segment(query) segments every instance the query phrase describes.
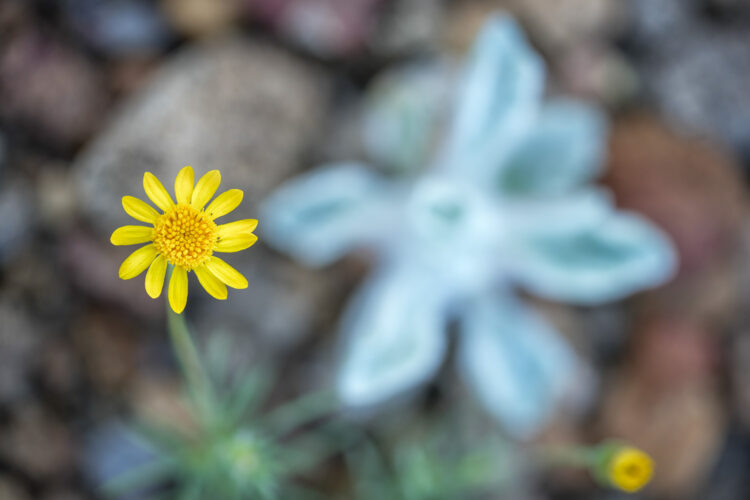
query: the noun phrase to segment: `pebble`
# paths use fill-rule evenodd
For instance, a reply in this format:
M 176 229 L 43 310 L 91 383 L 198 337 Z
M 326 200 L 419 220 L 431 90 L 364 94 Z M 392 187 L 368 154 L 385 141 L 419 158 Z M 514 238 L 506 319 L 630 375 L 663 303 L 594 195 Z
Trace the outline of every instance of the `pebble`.
M 0 329 L 0 403 L 8 404 L 19 401 L 29 394 L 31 389 L 30 384 L 29 369 L 37 354 L 42 340 L 42 332 L 39 326 L 24 309 L 20 300 L 12 297 L 0 296 L 0 325 L 4 325 Z
M 441 4 L 432 0 L 395 0 L 387 11 L 377 28 L 377 32 L 373 39 L 373 48 L 379 55 L 392 56 L 432 50 L 439 46 L 441 33 L 444 22 L 444 12 Z
M 678 248 L 682 272 L 695 272 L 727 257 L 738 244 L 741 225 L 747 208 L 747 199 L 739 165 L 730 153 L 706 141 L 679 134 L 653 115 L 642 113 L 628 116 L 615 122 L 611 133 L 609 159 L 604 181 L 613 191 L 619 206 L 644 214 L 668 233 Z
M 24 250 L 29 243 L 31 238 L 33 217 L 32 195 L 28 184 L 23 180 L 6 175 L 0 178 L 0 219 L 2 223 L 0 227 L 0 265 L 5 263 Z
M 38 140 L 46 141 L 56 148 L 68 151 L 82 144 L 101 122 L 109 98 L 105 83 L 97 68 L 84 56 L 64 45 L 60 40 L 32 29 L 24 29 L 13 32 L 0 48 L 0 101 L 3 105 L 0 109 L 0 117 L 17 127 L 16 134 L 21 130 Z
M 63 164 L 52 164 L 39 171 L 35 184 L 35 206 L 40 224 L 52 231 L 58 233 L 68 230 L 73 226 L 78 207 L 75 187 L 69 171 Z
M 72 343 L 80 359 L 81 367 L 85 372 L 92 387 L 102 394 L 116 395 L 122 392 L 137 371 L 138 337 L 134 333 L 137 329 L 134 325 L 110 314 L 93 310 L 82 315 L 73 322 L 72 329 Z
M 738 149 L 746 161 L 750 158 L 750 96 L 747 92 L 747 83 L 750 79 L 750 65 L 737 62 L 750 60 L 750 46 L 747 42 L 750 32 L 750 21 L 740 16 L 711 17 L 693 2 L 678 0 L 661 0 L 657 9 L 652 0 L 637 0 L 630 3 L 632 26 L 628 40 L 634 49 L 648 100 L 676 126 L 691 133 L 717 139 Z
M 160 12 L 153 3 L 146 0 L 109 0 L 104 2 L 97 0 L 63 0 L 63 11 L 68 22 L 77 33 L 94 48 L 107 55 L 117 58 L 139 56 L 158 53 L 169 43 L 171 36 L 168 26 Z
M 241 4 L 238 0 L 162 0 L 160 5 L 172 26 L 180 32 L 191 37 L 204 37 L 219 34 L 228 30 L 235 22 L 239 16 Z
M 12 477 L 0 476 L 0 497 L 4 500 L 31 500 L 31 496 L 26 493 L 25 491 Z
M 738 333 L 730 338 L 727 358 L 731 389 L 732 400 L 732 406 L 736 413 L 740 424 L 745 431 L 750 430 L 750 334 L 745 328 Z
M 32 478 L 36 480 L 50 480 L 62 477 L 72 472 L 76 464 L 76 454 L 69 428 L 49 412 L 34 403 L 28 403 L 15 409 L 10 423 L 0 437 L 0 456 L 22 470 Z
M 449 41 L 451 45 L 461 48 L 469 46 L 479 28 L 488 17 L 500 13 L 509 13 L 518 19 L 525 27 L 531 40 L 547 54 L 559 55 L 580 44 L 598 40 L 606 40 L 614 37 L 623 30 L 627 18 L 623 3 L 616 0 L 569 0 L 557 2 L 550 2 L 546 0 L 490 0 L 481 2 L 456 2 L 448 10 L 444 17 Z
M 346 57 L 359 53 L 365 49 L 376 31 L 377 22 L 376 15 L 383 0 L 244 0 L 251 18 L 262 20 L 272 26 L 285 37 L 297 45 L 321 57 Z

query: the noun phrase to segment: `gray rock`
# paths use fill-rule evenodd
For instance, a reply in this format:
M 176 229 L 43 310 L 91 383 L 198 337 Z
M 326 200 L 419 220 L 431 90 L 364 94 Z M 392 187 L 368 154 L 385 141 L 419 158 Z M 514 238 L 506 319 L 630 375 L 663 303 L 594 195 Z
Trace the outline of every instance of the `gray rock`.
M 739 421 L 740 425 L 745 431 L 750 428 L 750 337 L 745 328 L 744 330 L 730 338 L 729 361 L 729 369 L 731 384 L 731 402 Z
M 442 25 L 443 6 L 438 2 L 431 0 L 396 0 L 379 26 L 377 36 L 373 37 L 373 45 L 375 50 L 384 55 L 390 55 L 407 54 L 415 51 L 435 48 L 439 45 Z
M 109 235 L 113 228 L 128 221 L 120 202 L 122 195 L 143 196 L 142 179 L 144 171 L 152 171 L 171 191 L 176 173 L 185 165 L 193 165 L 197 176 L 211 169 L 220 169 L 223 177 L 222 188 L 234 187 L 245 189 L 245 207 L 258 201 L 259 197 L 297 170 L 299 157 L 309 145 L 323 117 L 326 100 L 326 87 L 321 74 L 285 53 L 267 46 L 234 39 L 229 39 L 187 49 L 158 71 L 144 89 L 127 101 L 109 126 L 80 156 L 74 166 L 80 191 L 81 208 L 102 235 Z
M 1 133 L 0 136 L 0 173 L 2 173 L 2 170 L 5 164 L 6 150 L 6 142 L 4 137 Z
M 8 476 L 0 476 L 0 498 L 7 500 L 30 500 L 31 498 L 19 484 L 12 478 Z
M 41 341 L 41 331 L 24 309 L 19 300 L 2 296 L 0 300 L 0 353 L 0 403 L 7 403 L 16 401 L 27 395 L 30 390 L 28 372 L 38 352 Z
M 19 128 L 33 137 L 57 148 L 68 150 L 82 144 L 99 125 L 109 101 L 107 86 L 98 67 L 80 53 L 67 46 L 62 39 L 32 28 L 8 29 L 8 36 L 0 47 L 0 116 L 15 128 Z
M 628 4 L 632 26 L 633 36 L 642 41 L 651 43 L 666 38 L 675 33 L 675 30 L 684 29 L 691 21 L 695 4 L 695 0 L 632 0 Z
M 588 40 L 607 39 L 617 35 L 620 31 L 625 19 L 623 2 L 615 0 L 571 0 L 556 2 L 550 2 L 546 0 L 501 0 L 500 4 L 504 4 L 522 20 L 526 23 L 533 39 L 550 53 L 558 53 Z
M 746 92 L 750 74 L 750 46 L 747 42 L 750 32 L 750 22 L 740 19 L 735 22 L 723 21 L 707 18 L 697 2 L 677 0 L 639 0 L 632 3 L 633 41 L 638 50 L 639 69 L 646 92 L 657 108 L 676 126 L 690 133 L 719 138 L 740 150 L 746 158 L 750 156 L 750 95 Z
M 31 191 L 25 182 L 5 175 L 0 182 L 0 218 L 3 222 L 0 226 L 0 264 L 4 263 L 27 245 L 30 238 L 33 218 L 32 196 Z
M 94 47 L 108 55 L 115 56 L 136 56 L 158 52 L 170 41 L 171 33 L 157 6 L 145 0 L 117 0 L 105 2 L 94 0 L 64 0 L 61 4 L 65 19 L 81 37 Z
M 69 476 L 76 466 L 77 454 L 71 430 L 50 411 L 34 403 L 28 403 L 14 408 L 8 425 L 0 436 L 0 457 L 33 479 L 39 481 L 53 481 L 57 478 Z
M 522 24 L 527 35 L 534 45 L 538 46 L 544 54 L 553 57 L 583 43 L 589 43 L 594 40 L 608 40 L 619 34 L 626 19 L 625 2 L 614 0 L 570 0 L 560 1 L 538 0 L 487 0 L 479 2 L 453 2 L 444 17 L 452 45 L 460 47 L 464 50 L 468 48 L 487 17 L 501 13 L 507 13 L 513 16 Z

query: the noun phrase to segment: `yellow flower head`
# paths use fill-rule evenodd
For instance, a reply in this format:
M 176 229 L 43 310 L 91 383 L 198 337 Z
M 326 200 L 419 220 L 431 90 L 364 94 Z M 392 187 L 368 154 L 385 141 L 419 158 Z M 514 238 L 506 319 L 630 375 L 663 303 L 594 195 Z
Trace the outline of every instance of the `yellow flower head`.
M 130 245 L 149 243 L 132 253 L 120 266 L 119 275 L 121 279 L 132 279 L 147 269 L 145 287 L 149 296 L 156 299 L 161 294 L 168 264 L 174 265 L 168 289 L 169 304 L 176 313 L 181 313 L 185 308 L 188 292 L 187 272 L 194 271 L 200 283 L 211 296 L 221 300 L 227 298 L 227 286 L 239 289 L 249 286 L 246 278 L 223 260 L 215 256 L 213 252 L 236 252 L 252 246 L 258 239 L 253 233 L 259 222 L 253 218 L 219 225 L 214 221 L 234 210 L 242 202 L 243 192 L 238 189 L 231 189 L 219 195 L 205 207 L 219 187 L 221 176 L 218 170 L 209 171 L 195 184 L 193 168 L 186 166 L 178 174 L 175 183 L 176 204 L 158 179 L 149 172 L 144 173 L 143 186 L 148 198 L 161 209 L 162 214 L 140 199 L 130 196 L 122 197 L 123 208 L 128 215 L 152 226 L 130 225 L 121 227 L 112 232 L 111 241 L 113 245 Z
M 614 486 L 627 492 L 636 492 L 646 485 L 650 480 L 653 473 L 654 465 L 650 456 L 642 451 L 632 447 L 624 446 L 619 449 L 610 456 L 607 466 L 607 476 L 610 483 Z

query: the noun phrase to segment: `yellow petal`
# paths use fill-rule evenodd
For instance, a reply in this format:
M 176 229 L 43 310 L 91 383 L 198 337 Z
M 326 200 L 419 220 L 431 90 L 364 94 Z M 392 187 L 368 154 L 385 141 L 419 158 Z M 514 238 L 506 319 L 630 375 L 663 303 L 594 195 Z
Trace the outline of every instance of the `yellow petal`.
M 110 240 L 113 245 L 130 245 L 139 244 L 151 241 L 153 238 L 153 227 L 140 226 L 134 225 L 128 225 L 117 228 L 113 233 Z
M 199 281 L 205 290 L 213 297 L 220 300 L 226 299 L 228 294 L 225 284 L 221 281 L 209 270 L 204 266 L 200 266 L 194 269 Z
M 186 166 L 181 169 L 176 178 L 175 183 L 175 190 L 177 203 L 188 204 L 191 202 L 194 185 L 194 172 L 191 166 Z
M 128 257 L 125 260 L 120 267 L 119 272 L 119 277 L 124 280 L 131 279 L 137 276 L 149 266 L 157 255 L 158 252 L 153 244 L 149 244 L 136 250 Z
M 240 289 L 248 288 L 248 281 L 243 275 L 223 260 L 217 257 L 213 256 L 206 262 L 205 267 L 220 280 L 227 285 L 233 288 Z
M 220 238 L 217 243 L 216 251 L 221 252 L 235 252 L 243 250 L 253 245 L 258 239 L 256 235 L 252 234 L 233 236 L 225 238 Z
M 150 172 L 144 172 L 143 184 L 144 190 L 149 198 L 160 208 L 164 211 L 168 210 L 174 203 L 171 197 L 160 181 Z
M 146 274 L 145 281 L 145 288 L 149 296 L 153 298 L 159 297 L 162 291 L 167 267 L 167 260 L 163 255 L 159 255 L 152 262 Z
M 216 197 L 206 209 L 207 215 L 212 219 L 216 219 L 229 213 L 237 207 L 242 201 L 244 194 L 242 190 L 236 189 L 231 189 Z
M 198 181 L 192 194 L 191 207 L 198 209 L 202 209 L 215 193 L 218 188 L 221 181 L 221 173 L 217 170 L 211 170 L 202 176 L 200 180 Z
M 133 196 L 124 196 L 122 199 L 122 204 L 126 213 L 137 220 L 149 223 L 153 223 L 159 214 L 156 210 L 145 202 Z
M 217 236 L 220 238 L 225 238 L 242 235 L 243 234 L 250 234 L 255 230 L 258 224 L 258 220 L 254 219 L 246 219 L 224 224 L 218 225 L 217 230 L 218 228 Z
M 168 299 L 173 311 L 179 314 L 184 310 L 187 301 L 188 291 L 188 285 L 187 272 L 182 266 L 174 266 L 168 289 Z

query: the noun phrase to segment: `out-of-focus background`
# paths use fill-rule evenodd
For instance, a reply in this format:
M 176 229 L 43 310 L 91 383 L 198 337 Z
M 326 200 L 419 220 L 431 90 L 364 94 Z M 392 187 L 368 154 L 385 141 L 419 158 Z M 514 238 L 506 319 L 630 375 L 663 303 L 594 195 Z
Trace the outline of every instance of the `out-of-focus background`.
M 613 191 L 618 206 L 643 214 L 667 232 L 678 250 L 681 268 L 669 284 L 606 306 L 579 308 L 529 298 L 591 364 L 600 382 L 544 432 L 548 442 L 593 442 L 614 435 L 648 450 L 658 467 L 644 498 L 739 500 L 750 498 L 750 218 L 747 205 L 750 141 L 750 2 L 737 0 L 0 0 L 0 500 L 73 500 L 98 498 L 95 457 L 117 453 L 117 444 L 102 445 L 96 436 L 108 423 L 143 415 L 175 422 L 182 418 L 179 382 L 164 328 L 164 304 L 147 298 L 141 280 L 120 281 L 116 271 L 127 252 L 108 243 L 113 228 L 128 223 L 119 202 L 123 194 L 141 195 L 142 172 L 155 171 L 168 186 L 179 167 L 190 164 L 199 172 L 220 168 L 225 185 L 246 190 L 240 218 L 257 217 L 257 204 L 283 182 L 323 161 L 364 158 L 359 126 L 369 83 L 382 72 L 425 57 L 461 57 L 489 14 L 500 9 L 514 14 L 547 64 L 549 93 L 577 96 L 600 104 L 611 118 L 606 174 L 600 181 Z M 279 374 L 273 396 L 281 400 L 325 385 L 336 348 L 335 325 L 347 297 L 367 274 L 371 261 L 355 254 L 321 270 L 310 270 L 263 244 L 261 219 L 261 243 L 231 260 L 248 277 L 251 285 L 220 304 L 195 287 L 187 314 L 200 338 L 222 331 L 233 339 L 235 364 L 270 363 Z M 496 498 L 621 498 L 575 473 L 542 473 L 520 478 L 524 493 L 498 492 Z M 408 412 L 412 419 L 438 411 L 475 412 L 451 370 L 445 370 Z M 316 473 L 319 486 L 331 498 L 346 497 L 341 463 L 334 460 Z

